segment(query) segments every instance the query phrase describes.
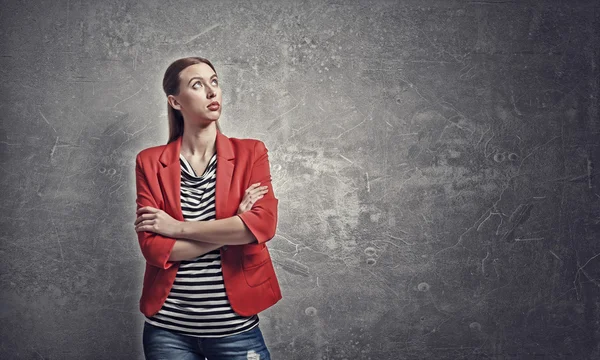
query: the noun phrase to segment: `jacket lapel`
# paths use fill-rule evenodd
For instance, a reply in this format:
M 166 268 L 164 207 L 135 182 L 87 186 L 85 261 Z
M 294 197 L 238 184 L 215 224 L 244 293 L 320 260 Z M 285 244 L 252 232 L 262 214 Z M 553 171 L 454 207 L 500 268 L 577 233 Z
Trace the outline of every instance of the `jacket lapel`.
M 216 183 L 215 196 L 216 196 L 215 203 L 216 219 L 221 219 L 231 216 L 227 208 L 228 200 L 234 167 L 234 162 L 235 156 L 230 139 L 217 130 L 216 144 L 217 158 Z
M 181 171 L 179 158 L 182 139 L 182 135 L 179 138 L 166 145 L 159 159 L 164 167 L 159 170 L 159 181 L 163 195 L 165 206 L 164 211 L 177 220 L 184 221 L 181 206 L 180 192 L 181 188 Z M 234 153 L 230 139 L 224 135 L 217 129 L 216 143 L 217 161 L 215 199 L 215 203 L 216 219 L 228 217 L 227 204 L 231 183 L 234 166 Z

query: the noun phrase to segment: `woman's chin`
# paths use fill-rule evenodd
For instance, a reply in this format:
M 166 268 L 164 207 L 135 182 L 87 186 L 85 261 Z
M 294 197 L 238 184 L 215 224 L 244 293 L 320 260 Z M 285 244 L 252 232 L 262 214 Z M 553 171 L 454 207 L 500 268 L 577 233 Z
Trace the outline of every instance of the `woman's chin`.
M 221 114 L 221 112 L 219 111 L 214 111 L 205 115 L 205 118 L 209 121 L 215 121 L 219 119 Z
M 219 120 L 220 114 L 214 114 L 210 115 L 210 114 L 207 116 L 198 116 L 196 119 L 195 123 L 200 124 L 207 125 L 216 121 Z

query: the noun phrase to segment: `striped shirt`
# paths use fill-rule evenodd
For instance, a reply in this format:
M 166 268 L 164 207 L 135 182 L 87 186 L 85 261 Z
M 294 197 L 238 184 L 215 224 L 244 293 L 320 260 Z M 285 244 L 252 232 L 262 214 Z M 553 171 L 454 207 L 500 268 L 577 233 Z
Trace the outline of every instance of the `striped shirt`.
M 186 335 L 198 337 L 221 337 L 237 334 L 252 329 L 260 322 L 257 314 L 249 317 L 241 316 L 234 312 L 226 295 L 222 272 L 220 250 L 217 249 L 188 261 L 181 261 L 174 283 L 166 300 L 159 312 L 151 317 L 146 317 L 146 321 L 153 325 L 175 331 Z M 202 176 L 197 176 L 189 162 L 180 153 L 181 177 L 181 208 L 185 221 L 208 221 L 215 220 L 215 191 L 217 158 L 215 153 L 210 160 Z

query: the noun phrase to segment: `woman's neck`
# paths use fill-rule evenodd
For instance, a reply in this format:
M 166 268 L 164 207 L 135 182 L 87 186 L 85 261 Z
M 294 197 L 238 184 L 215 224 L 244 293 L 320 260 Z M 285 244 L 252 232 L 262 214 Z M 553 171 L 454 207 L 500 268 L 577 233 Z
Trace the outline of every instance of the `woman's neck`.
M 206 127 L 196 127 L 192 129 L 186 128 L 184 127 L 182 142 L 180 151 L 184 156 L 206 158 L 210 158 L 214 154 L 216 145 L 216 138 L 217 132 L 216 123 L 214 121 Z

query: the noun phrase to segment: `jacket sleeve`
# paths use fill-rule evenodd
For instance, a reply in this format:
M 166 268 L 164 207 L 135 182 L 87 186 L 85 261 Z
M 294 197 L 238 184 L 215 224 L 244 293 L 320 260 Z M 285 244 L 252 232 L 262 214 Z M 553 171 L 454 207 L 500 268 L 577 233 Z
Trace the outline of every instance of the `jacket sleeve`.
M 268 151 L 263 142 L 259 140 L 255 145 L 254 152 L 254 163 L 252 167 L 249 185 L 260 182 L 260 186 L 268 186 L 268 192 L 260 199 L 256 201 L 251 209 L 238 215 L 252 233 L 259 243 L 264 243 L 275 236 L 278 218 L 278 199 L 275 197 L 271 181 L 270 166 L 268 158 Z
M 147 263 L 153 266 L 163 269 L 167 269 L 177 262 L 168 260 L 176 240 L 176 239 L 167 237 L 148 231 L 139 231 L 137 234 L 141 251 Z M 136 158 L 136 209 L 147 206 L 158 208 L 150 190 L 148 182 L 143 170 L 139 154 Z

